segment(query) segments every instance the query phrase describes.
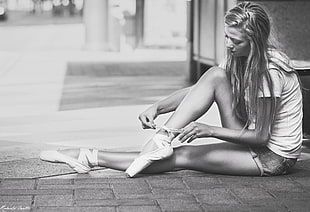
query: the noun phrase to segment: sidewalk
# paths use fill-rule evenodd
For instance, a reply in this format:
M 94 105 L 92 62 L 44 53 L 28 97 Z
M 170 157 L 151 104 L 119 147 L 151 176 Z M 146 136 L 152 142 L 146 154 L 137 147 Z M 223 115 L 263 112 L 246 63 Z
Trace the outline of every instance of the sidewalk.
M 137 116 L 147 105 L 174 90 L 187 86 L 186 73 L 176 76 L 175 70 L 167 68 L 168 64 L 175 68 L 184 62 L 184 55 L 179 52 L 142 51 L 123 55 L 112 53 L 107 54 L 64 51 L 47 52 L 42 50 L 42 45 L 48 45 L 44 39 L 35 47 L 41 51 L 29 51 L 31 44 L 25 45 L 23 53 L 2 52 L 3 57 L 0 84 L 0 211 L 55 211 L 59 212 L 76 211 L 136 211 L 239 211 L 310 211 L 310 160 L 299 161 L 291 175 L 276 177 L 249 177 L 214 175 L 191 171 L 183 171 L 154 175 L 141 175 L 133 179 L 126 178 L 123 172 L 103 168 L 94 170 L 87 174 L 75 174 L 67 165 L 42 162 L 38 158 L 39 152 L 46 149 L 54 149 L 80 146 L 129 151 L 138 149 L 155 132 L 141 129 Z M 210 124 L 219 124 L 216 107 L 212 106 L 211 111 L 202 118 Z M 162 63 L 160 75 L 144 74 L 136 70 L 149 70 L 152 66 L 151 62 Z M 201 140 L 195 144 L 215 142 L 212 140 Z M 58 29 L 51 28 L 49 34 L 59 33 Z M 158 123 L 163 123 L 167 116 L 159 118 Z M 72 28 L 79 31 L 78 25 Z M 114 72 L 108 72 L 112 66 Z M 134 66 L 133 61 L 140 65 Z M 309 148 L 303 149 L 309 152 Z M 168 63 L 173 61 L 177 64 Z
M 145 175 L 132 179 L 126 178 L 122 172 L 114 171 L 109 169 L 94 171 L 86 175 L 69 174 L 61 176 L 45 178 L 1 179 L 0 200 L 2 207 L 2 211 L 22 211 L 42 211 L 46 212 L 53 211 L 142 211 L 239 211 L 294 211 L 299 212 L 308 211 L 310 205 L 309 200 L 310 196 L 309 189 L 309 166 L 305 168 L 298 165 L 294 173 L 287 176 L 275 177 L 240 177 L 211 175 L 190 171 L 183 171 L 154 175 Z

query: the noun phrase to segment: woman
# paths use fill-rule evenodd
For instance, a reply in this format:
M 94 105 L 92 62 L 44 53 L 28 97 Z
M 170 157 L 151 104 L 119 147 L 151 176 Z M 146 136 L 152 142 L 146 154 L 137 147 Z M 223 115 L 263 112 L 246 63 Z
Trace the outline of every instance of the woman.
M 154 121 L 158 115 L 173 111 L 175 111 L 165 124 L 143 148 L 142 153 L 113 152 L 83 149 L 73 149 L 58 151 L 46 151 L 41 153 L 41 159 L 53 162 L 64 162 L 80 173 L 88 172 L 94 166 L 101 166 L 125 171 L 131 177 L 140 172 L 147 173 L 157 173 L 182 169 L 188 169 L 211 173 L 237 175 L 267 176 L 285 174 L 293 167 L 300 154 L 302 138 L 302 97 L 298 77 L 295 71 L 290 67 L 288 58 L 282 53 L 271 46 L 269 42 L 270 26 L 268 15 L 259 5 L 248 2 L 242 2 L 227 13 L 225 17 L 225 34 L 227 51 L 225 65 L 209 69 L 194 86 L 176 92 L 169 97 L 154 104 L 139 116 L 143 128 L 156 128 Z M 218 105 L 222 127 L 212 126 L 195 121 L 208 110 L 214 102 Z M 171 143 L 176 137 L 182 142 L 192 142 L 195 138 L 212 137 L 226 141 L 221 143 L 196 146 L 187 145 L 172 149 Z

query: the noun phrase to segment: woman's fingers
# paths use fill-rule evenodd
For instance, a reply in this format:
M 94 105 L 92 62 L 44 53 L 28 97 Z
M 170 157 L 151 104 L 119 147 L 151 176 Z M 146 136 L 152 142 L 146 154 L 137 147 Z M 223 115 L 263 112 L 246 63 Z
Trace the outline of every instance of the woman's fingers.
M 153 119 L 151 120 L 149 120 L 148 125 L 149 128 L 156 129 L 156 125 Z
M 142 128 L 145 129 L 150 128 L 148 121 L 146 117 L 147 116 L 141 115 L 140 114 L 139 119 L 142 125 Z
M 139 118 L 140 121 L 142 125 L 143 130 L 144 129 L 151 129 L 149 128 L 155 129 L 156 127 L 155 122 L 154 124 L 154 119 L 151 118 L 146 116 L 147 115 L 140 115 Z
M 181 143 L 185 142 L 189 142 L 188 143 L 195 139 L 197 137 L 195 132 L 191 131 L 181 137 L 179 137 L 179 139 Z
M 139 115 L 139 117 L 138 117 L 142 125 L 143 130 L 144 129 L 148 129 L 150 128 L 152 129 L 156 129 L 156 126 L 154 120 L 156 119 L 157 115 L 157 110 L 155 106 L 152 106 L 146 110 Z
M 183 132 L 179 135 L 179 139 L 181 143 L 186 142 L 184 141 L 190 142 L 196 138 L 197 138 L 197 130 L 194 124 L 195 123 L 192 123 L 190 124 L 186 127 L 185 127 Z
M 197 138 L 197 134 L 195 134 L 191 136 L 187 141 L 187 143 L 191 143 L 193 140 Z

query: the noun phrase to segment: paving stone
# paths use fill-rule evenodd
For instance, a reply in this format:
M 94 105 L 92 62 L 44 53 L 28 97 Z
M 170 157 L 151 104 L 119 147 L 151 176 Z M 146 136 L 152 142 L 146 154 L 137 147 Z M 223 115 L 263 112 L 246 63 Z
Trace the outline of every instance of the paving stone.
M 29 195 L 60 195 L 73 194 L 73 190 L 65 189 L 53 189 L 49 190 L 41 189 L 37 190 L 21 189 L 1 189 L 0 192 L 0 196 L 12 196 Z
M 101 170 L 93 171 L 87 174 L 90 174 L 90 177 L 94 178 L 99 177 L 105 176 L 103 177 L 107 178 L 121 178 L 126 179 L 128 178 L 124 172 L 122 171 L 116 170 L 105 168 L 101 168 L 99 169 Z
M 73 173 L 74 172 L 71 168 L 64 164 L 49 163 L 41 161 L 39 158 L 31 158 L 29 159 L 20 160 L 16 161 L 12 161 L 4 162 L 0 163 L 0 179 L 3 178 L 9 179 L 20 178 L 26 178 L 45 177 L 54 175 L 65 174 Z
M 298 166 L 296 165 L 293 171 L 294 172 L 289 175 L 291 177 L 305 177 L 310 176 L 310 170 L 309 170 L 302 168 L 298 168 Z M 309 161 L 305 161 L 306 164 L 308 162 L 309 164 Z
M 147 174 L 139 175 L 139 177 L 146 179 L 150 179 L 148 178 L 155 179 L 164 179 L 162 178 L 169 179 L 181 178 L 192 177 L 210 177 L 212 176 L 216 178 L 216 175 L 212 175 L 205 173 L 197 171 L 185 170 L 181 170 L 179 171 L 167 172 L 163 173 L 159 173 L 155 175 L 153 174 Z M 141 179 L 139 178 L 133 178 L 136 179 Z
M 155 195 L 165 196 L 170 195 L 173 197 L 175 195 L 192 195 L 193 193 L 195 192 L 192 192 L 197 190 L 181 189 L 170 189 L 172 190 L 166 189 L 152 189 L 152 193 Z
M 243 205 L 238 205 L 232 204 L 234 205 L 229 204 L 219 205 L 211 205 L 203 204 L 202 206 L 204 210 L 204 211 L 209 212 L 247 212 L 251 211 L 249 206 Z
M 153 205 L 157 205 L 156 201 L 155 200 L 145 199 L 116 199 L 114 200 L 80 200 L 76 201 L 76 205 L 79 206 L 114 206 L 127 205 L 138 206 Z
M 186 177 L 188 178 L 184 178 L 183 180 L 187 186 L 191 189 L 205 189 L 210 188 L 217 187 L 223 184 L 216 178 L 206 177 Z
M 265 207 L 262 202 L 262 206 L 244 205 L 230 205 L 232 204 L 224 205 L 208 205 L 204 204 L 203 207 L 206 212 L 288 212 L 286 211 L 288 210 L 283 207 L 279 206 L 273 207 L 269 206 Z
M 310 200 L 310 192 L 297 192 L 291 191 L 293 192 L 281 191 L 273 191 L 271 192 L 279 201 L 294 200 Z
M 181 170 L 176 172 L 170 172 L 173 174 L 177 174 L 175 175 L 180 176 L 184 178 L 191 177 L 202 177 L 213 178 L 217 178 L 222 175 L 210 174 L 198 171 L 190 170 Z
M 214 187 L 216 188 L 202 189 L 195 190 L 193 189 L 187 191 L 195 196 L 200 195 L 209 194 L 209 190 L 212 189 L 229 189 L 225 187 Z
M 269 199 L 265 199 L 263 200 L 247 200 L 245 205 L 247 205 L 251 210 L 252 211 L 282 211 L 287 211 L 287 210 L 286 206 L 279 201 L 280 200 L 275 199 L 273 200 Z
M 228 189 L 217 188 L 215 189 L 208 189 L 208 192 L 205 194 L 200 194 L 196 195 L 199 202 L 209 204 L 239 204 L 239 202 L 232 194 Z
M 162 211 L 173 211 L 177 212 L 181 211 L 188 212 L 193 212 L 204 211 L 200 205 L 198 204 L 190 204 L 192 203 L 186 204 L 177 204 L 167 203 L 163 203 L 165 204 L 160 204 Z
M 300 184 L 288 179 L 282 178 L 281 180 L 271 177 L 270 176 L 270 180 L 262 183 L 260 183 L 266 190 L 271 191 L 284 191 L 291 192 L 293 191 L 297 192 L 301 192 L 305 190 L 304 189 Z
M 161 212 L 160 208 L 157 206 L 119 206 L 118 208 L 118 212 Z
M 35 196 L 35 200 L 34 202 L 35 206 L 73 206 L 74 201 L 73 200 L 73 195 L 37 195 L 39 196 Z
M 305 177 L 299 178 L 295 178 L 292 180 L 299 183 L 303 186 L 307 188 L 306 189 L 310 190 L 310 180 L 309 176 Z
M 202 208 L 198 202 L 194 199 L 188 199 L 190 200 L 182 199 L 173 199 L 175 200 L 167 199 L 161 199 L 157 201 L 163 211 L 203 211 Z
M 146 174 L 136 175 L 136 177 L 132 179 L 147 179 L 145 180 L 152 179 L 164 179 L 162 178 L 169 179 L 181 178 L 183 177 L 179 175 L 178 171 L 176 172 L 170 172 L 160 173 L 153 175 L 155 174 Z
M 186 198 L 180 199 L 172 199 L 166 198 L 168 199 L 157 199 L 157 202 L 160 204 L 168 204 L 166 203 L 171 204 L 194 204 L 198 203 L 196 199 L 194 198 L 184 199 Z
M 109 183 L 113 184 L 115 183 L 122 184 L 120 183 L 131 184 L 135 184 L 137 185 L 142 184 L 142 185 L 146 184 L 146 178 L 142 177 L 144 178 L 125 178 L 127 179 L 121 178 L 111 178 L 109 179 Z
M 175 189 L 186 189 L 186 185 L 184 184 L 182 179 L 180 178 L 171 179 L 167 179 L 163 178 L 165 179 L 148 179 L 149 184 L 151 185 L 152 189 L 170 189 L 168 190 Z
M 288 208 L 288 211 L 293 212 L 309 212 L 310 205 L 310 201 L 300 200 L 286 200 L 286 201 L 282 203 Z
M 110 188 L 110 185 L 108 184 L 58 184 L 54 185 L 48 184 L 42 184 L 44 185 L 39 185 L 38 184 L 37 189 L 74 189 L 91 188 L 95 188 L 93 189 L 100 188 Z
M 37 182 L 38 185 L 69 185 L 73 184 L 73 180 L 71 179 L 39 179 Z
M 114 197 L 114 195 L 111 189 L 103 189 L 97 188 L 95 189 L 75 189 L 74 194 L 76 200 L 80 200 L 95 199 L 113 199 Z
M 6 180 L 1 180 L 0 187 L 0 189 L 34 189 L 35 185 L 35 180 L 21 179 L 17 180 L 13 179 L 15 180 L 4 179 Z
M 75 208 L 74 212 L 116 212 L 116 208 L 114 207 L 110 207 L 106 206 L 108 207 L 102 206 L 104 207 L 81 207 Z
M 110 178 L 91 178 L 87 177 L 89 178 L 81 178 L 73 179 L 73 183 L 76 184 L 101 184 L 110 183 Z M 121 180 L 124 181 L 124 179 Z
M 161 199 L 171 199 L 169 200 L 181 199 L 194 200 L 195 202 L 195 198 L 192 194 L 188 193 L 184 193 L 181 189 L 181 191 L 169 190 L 166 190 L 162 192 L 159 191 L 153 194 L 154 193 L 146 194 L 118 194 L 115 196 L 119 199 L 136 199 L 143 198 L 160 200 Z
M 222 182 L 223 185 L 229 187 L 260 187 L 260 185 L 261 184 L 257 183 L 262 181 L 261 177 L 255 177 L 237 176 L 239 177 L 231 176 L 224 176 L 226 177 L 221 177 L 217 179 L 221 182 Z M 265 181 L 263 178 L 263 182 Z
M 36 208 L 35 208 L 31 211 L 38 212 L 116 212 L 116 211 L 115 207 L 38 207 Z
M 22 201 L 20 202 L 25 201 L 32 201 L 32 196 L 0 196 L 0 201 L 9 202 L 15 202 Z
M 124 183 L 114 183 L 110 186 L 112 186 L 113 190 L 116 194 L 144 194 L 151 193 L 151 191 L 148 184 L 146 183 L 132 183 L 128 184 Z
M 294 168 L 298 170 L 307 171 L 305 170 L 309 171 L 310 169 L 310 165 L 309 160 L 305 160 L 303 161 L 298 161 L 295 166 Z
M 274 207 L 270 206 L 267 206 L 253 207 L 254 206 L 250 207 L 250 211 L 253 212 L 266 212 L 264 211 L 268 212 L 266 211 L 271 212 L 288 212 L 288 211 L 285 207 L 273 206 Z
M 267 192 L 264 189 L 260 188 L 246 188 L 243 187 L 239 188 L 232 188 L 231 191 L 240 199 L 244 202 L 245 202 L 248 200 L 250 200 L 263 201 L 267 199 L 274 200 L 274 198 Z

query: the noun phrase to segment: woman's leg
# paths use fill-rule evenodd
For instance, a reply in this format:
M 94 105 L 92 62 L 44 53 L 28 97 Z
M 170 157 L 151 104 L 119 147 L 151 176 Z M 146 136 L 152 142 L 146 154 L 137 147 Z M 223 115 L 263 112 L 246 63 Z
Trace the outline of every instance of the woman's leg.
M 176 128 L 181 128 L 194 121 L 203 115 L 210 107 L 215 101 L 218 106 L 221 120 L 223 127 L 239 129 L 243 127 L 238 119 L 234 116 L 232 106 L 232 91 L 230 83 L 224 70 L 218 67 L 212 67 L 207 71 L 195 85 L 192 89 L 184 99 L 174 113 L 165 124 L 167 127 Z
M 140 153 L 138 152 L 122 152 L 103 150 L 98 150 L 97 161 L 98 159 L 98 166 L 110 168 L 118 170 L 126 170 L 127 167 L 132 163 L 134 159 L 138 157 Z M 58 152 L 67 156 L 71 157 L 75 159 L 78 159 L 80 153 L 80 149 L 78 148 L 73 148 L 75 149 L 70 149 L 58 150 Z
M 144 173 L 160 173 L 183 169 L 189 169 L 208 173 L 236 175 L 244 175 L 257 176 L 261 174 L 253 158 L 249 151 L 248 147 L 230 143 L 219 143 L 195 146 L 188 145 L 175 148 L 173 155 L 163 160 L 155 161 L 148 167 L 141 172 Z M 119 152 L 101 151 L 98 152 L 98 162 L 99 166 L 120 170 L 126 170 L 139 153 L 137 152 Z M 72 157 L 77 158 L 79 153 L 79 149 L 72 149 L 70 150 L 61 150 L 60 152 Z
M 143 173 L 159 173 L 163 172 L 183 169 L 187 169 L 199 171 L 207 173 L 220 174 L 237 175 L 260 176 L 260 171 L 250 153 L 248 147 L 229 143 L 218 143 L 216 144 L 203 145 L 195 146 L 185 146 L 176 148 L 173 155 L 169 158 L 162 160 L 158 161 L 154 161 L 150 166 L 143 170 Z
M 249 151 L 248 147 L 229 143 L 218 143 L 214 144 L 194 146 L 189 145 L 175 148 L 173 155 L 163 160 L 155 161 L 148 167 L 141 172 L 144 173 L 160 173 L 183 169 L 189 169 L 208 173 L 238 175 L 249 175 L 257 176 L 261 174 Z M 137 152 L 121 152 L 99 151 L 98 154 L 98 162 L 99 166 L 120 170 L 126 170 L 139 153 Z M 79 153 L 79 149 L 72 149 L 70 150 L 61 150 L 60 152 L 72 157 L 77 158 Z

